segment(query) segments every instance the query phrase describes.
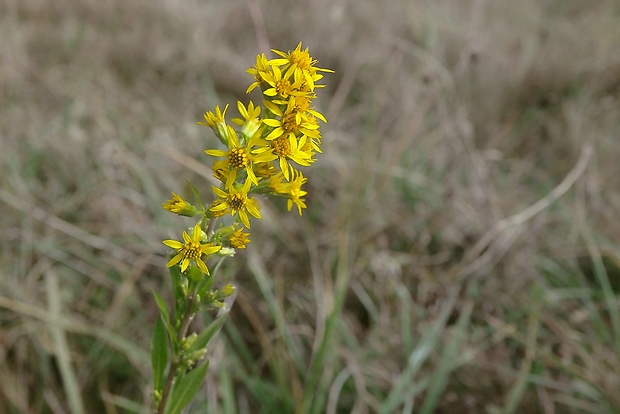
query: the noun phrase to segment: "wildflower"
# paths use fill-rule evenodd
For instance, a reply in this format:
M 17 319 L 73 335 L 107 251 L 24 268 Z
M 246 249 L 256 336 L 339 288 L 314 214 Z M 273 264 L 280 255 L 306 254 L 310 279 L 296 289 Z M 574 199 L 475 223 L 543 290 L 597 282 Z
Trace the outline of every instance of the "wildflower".
M 277 173 L 277 171 L 275 167 L 272 163 L 263 163 L 256 165 L 254 169 L 255 175 L 262 178 L 268 178 Z
M 246 144 L 242 145 L 239 140 L 237 134 L 231 126 L 227 126 L 229 139 L 228 143 L 229 151 L 225 151 L 216 149 L 210 149 L 205 151 L 206 154 L 217 157 L 224 156 L 228 158 L 224 162 L 218 164 L 217 179 L 226 175 L 225 188 L 230 188 L 232 184 L 237 179 L 237 170 L 244 170 L 251 182 L 257 185 L 258 181 L 253 171 L 253 163 L 260 163 L 269 162 L 278 158 L 270 150 L 262 150 L 259 154 L 252 153 L 251 148 L 255 146 L 261 146 L 262 142 L 266 144 L 260 137 L 260 134 L 255 134 L 250 138 Z M 229 173 L 222 173 L 221 169 L 229 168 Z
M 327 124 L 327 121 L 323 114 L 317 111 L 311 106 L 312 98 L 307 96 L 295 96 L 291 98 L 292 112 L 300 113 L 303 119 L 305 117 L 307 121 L 316 124 L 316 121 L 312 122 L 311 119 L 312 117 L 317 118 L 321 120 Z
M 301 113 L 292 111 L 292 107 L 291 102 L 294 103 L 294 101 L 289 102 L 286 112 L 284 112 L 276 105 L 268 101 L 263 101 L 265 107 L 272 113 L 278 116 L 281 119 L 263 119 L 263 123 L 274 128 L 265 138 L 265 140 L 269 141 L 277 138 L 284 134 L 302 134 L 313 138 L 318 137 L 319 124 L 313 124 L 302 118 Z
M 256 63 L 254 67 L 246 70 L 246 72 L 254 76 L 255 81 L 247 88 L 246 93 L 250 93 L 254 89 L 259 86 L 264 82 L 264 74 L 271 72 L 271 67 L 267 58 L 264 53 L 256 56 Z
M 284 177 L 288 180 L 290 175 L 289 170 L 295 170 L 288 162 L 289 159 L 302 166 L 310 166 L 311 162 L 315 162 L 312 158 L 312 153 L 306 145 L 307 141 L 307 137 L 304 135 L 298 140 L 292 133 L 287 136 L 282 136 L 272 141 L 273 153 L 279 157 L 279 165 Z
M 318 61 L 313 59 L 310 55 L 307 48 L 301 51 L 302 43 L 301 41 L 294 50 L 287 53 L 278 50 L 272 49 L 273 52 L 281 57 L 269 61 L 269 64 L 274 65 L 274 67 L 283 66 L 287 73 L 286 77 L 289 77 L 292 71 L 296 80 L 299 77 L 303 77 L 308 84 L 310 90 L 314 90 L 315 86 L 315 82 L 321 79 L 322 75 L 316 73 L 320 71 L 333 73 L 333 71 L 329 69 L 319 68 L 314 66 Z
M 201 243 L 201 236 L 202 232 L 197 222 L 193 230 L 191 238 L 186 231 L 183 231 L 183 237 L 184 243 L 174 240 L 164 240 L 162 244 L 177 250 L 177 254 L 169 260 L 166 266 L 171 267 L 181 262 L 181 271 L 184 273 L 193 259 L 203 273 L 210 275 L 209 270 L 202 259 L 203 255 L 210 255 L 219 251 L 222 246 L 217 246 L 211 243 Z
M 205 122 L 198 122 L 199 126 L 200 125 L 211 127 L 214 132 L 218 138 L 224 145 L 228 145 L 229 138 L 227 126 L 225 120 L 225 115 L 228 108 L 227 104 L 223 112 L 220 109 L 218 104 L 215 109 L 215 114 L 209 111 L 204 113 Z
M 228 160 L 218 160 L 213 163 L 212 167 L 213 175 L 214 177 L 222 182 L 226 182 L 228 177 L 229 172 L 228 167 Z
M 250 223 L 248 213 L 258 219 L 261 219 L 258 202 L 252 198 L 247 197 L 250 189 L 251 181 L 247 179 L 242 187 L 240 185 L 234 184 L 229 188 L 223 190 L 214 186 L 213 190 L 219 198 L 220 202 L 218 205 L 212 205 L 210 209 L 214 214 L 222 210 L 229 209 L 233 217 L 238 211 L 241 222 L 248 228 L 250 228 Z
M 252 136 L 258 131 L 261 126 L 261 122 L 259 119 L 261 108 L 260 106 L 255 106 L 253 102 L 250 101 L 247 108 L 243 105 L 243 103 L 238 100 L 237 105 L 239 112 L 244 119 L 237 118 L 233 118 L 232 122 L 242 127 L 240 133 L 247 138 Z
M 210 217 L 214 218 L 218 218 L 223 216 L 229 213 L 230 209 L 226 207 L 224 208 L 220 208 L 220 207 L 224 202 L 224 201 L 220 199 L 216 199 L 212 204 L 208 210 L 209 212 Z
M 305 178 L 301 172 L 292 169 L 290 181 L 283 181 L 281 173 L 270 178 L 270 186 L 273 192 L 280 196 L 288 198 L 287 205 L 288 211 L 292 210 L 293 204 L 297 206 L 299 214 L 302 215 L 302 209 L 307 208 L 303 197 L 308 193 L 300 188 L 307 182 L 307 178 Z
M 263 90 L 263 94 L 270 97 L 279 96 L 286 99 L 291 95 L 298 94 L 304 94 L 301 91 L 302 83 L 302 79 L 296 80 L 292 83 L 289 79 L 289 76 L 282 76 L 282 72 L 277 66 L 273 66 L 271 72 L 264 73 L 263 76 L 264 81 L 270 86 Z
M 172 193 L 172 199 L 161 205 L 166 210 L 182 216 L 193 217 L 197 213 L 197 209 L 191 204 L 182 199 L 182 198 L 173 192 Z
M 305 117 L 306 122 L 311 125 L 317 126 L 316 135 L 309 140 L 312 150 L 317 152 L 322 153 L 322 150 L 320 149 L 321 137 L 320 131 L 318 129 L 319 125 L 317 119 L 313 113 L 307 112 L 311 115 L 306 114 Z
M 250 242 L 249 237 L 249 233 L 244 233 L 242 228 L 240 227 L 233 232 L 229 237 L 229 243 L 231 247 L 235 248 L 244 249 L 249 242 Z

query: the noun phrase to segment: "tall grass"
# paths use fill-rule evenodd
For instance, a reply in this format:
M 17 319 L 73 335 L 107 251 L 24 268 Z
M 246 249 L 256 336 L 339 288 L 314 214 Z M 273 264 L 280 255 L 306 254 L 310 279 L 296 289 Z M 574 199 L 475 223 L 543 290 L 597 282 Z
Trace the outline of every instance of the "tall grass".
M 0 4 L 0 297 L 0 413 L 149 412 L 148 339 L 158 311 L 149 291 L 168 291 L 162 238 L 171 238 L 172 223 L 159 206 L 187 178 L 208 187 L 212 174 L 200 152 L 215 138 L 194 123 L 216 104 L 244 100 L 245 68 L 268 47 L 291 50 L 301 39 L 323 66 L 337 70 L 319 103 L 330 122 L 324 128 L 324 155 L 312 173 L 307 215 L 283 217 L 283 205 L 265 204 L 264 222 L 240 261 L 220 273 L 238 284 L 239 296 L 213 350 L 207 385 L 190 412 L 235 413 L 597 413 L 620 412 L 620 324 L 618 313 L 620 265 L 619 185 L 620 127 L 620 10 L 615 2 L 395 1 L 389 3 L 323 0 L 308 2 L 243 1 L 211 2 L 69 0 L 62 2 L 7 0 Z

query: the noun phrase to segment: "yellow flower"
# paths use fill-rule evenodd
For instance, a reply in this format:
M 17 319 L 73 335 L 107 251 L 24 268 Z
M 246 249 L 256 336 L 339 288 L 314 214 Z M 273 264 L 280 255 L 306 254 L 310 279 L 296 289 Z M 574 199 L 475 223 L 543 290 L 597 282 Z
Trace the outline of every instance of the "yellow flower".
M 317 74 L 318 71 L 334 73 L 329 69 L 319 68 L 314 66 L 318 61 L 313 59 L 310 55 L 307 48 L 302 50 L 302 42 L 300 42 L 294 50 L 287 53 L 278 50 L 272 49 L 272 52 L 282 57 L 268 61 L 273 67 L 283 66 L 286 71 L 285 78 L 288 78 L 292 71 L 295 79 L 302 78 L 306 81 L 310 90 L 314 90 L 315 86 L 315 82 L 321 79 L 323 75 Z
M 202 259 L 203 255 L 210 255 L 218 252 L 221 248 L 221 246 L 217 246 L 211 243 L 202 244 L 200 241 L 202 232 L 198 223 L 197 223 L 193 230 L 193 237 L 190 237 L 186 231 L 183 231 L 183 237 L 184 243 L 174 240 L 164 240 L 163 243 L 167 246 L 177 250 L 177 254 L 167 262 L 166 266 L 169 268 L 181 262 L 181 271 L 184 272 L 188 267 L 191 261 L 194 260 L 202 272 L 209 275 L 209 270 Z
M 229 237 L 229 243 L 231 247 L 236 248 L 242 249 L 246 248 L 246 245 L 250 242 L 249 237 L 250 233 L 244 233 L 242 228 L 237 228 Z
M 261 218 L 258 202 L 253 198 L 249 198 L 248 194 L 251 184 L 250 180 L 247 180 L 243 186 L 233 184 L 230 188 L 223 190 L 214 186 L 213 190 L 219 198 L 219 202 L 216 206 L 215 203 L 210 207 L 210 211 L 216 213 L 223 210 L 230 209 L 231 215 L 234 216 L 238 211 L 241 222 L 248 228 L 250 228 L 250 223 L 248 213 L 258 219 Z
M 272 176 L 276 174 L 278 172 L 277 171 L 275 167 L 272 163 L 264 163 L 256 165 L 254 171 L 257 176 L 263 178 L 267 178 Z
M 229 105 L 226 105 L 223 112 L 220 109 L 218 104 L 215 109 L 215 113 L 211 112 L 212 111 L 205 112 L 203 116 L 206 122 L 198 122 L 199 126 L 200 125 L 211 127 L 214 132 L 220 141 L 226 145 L 227 145 L 229 139 L 228 134 L 228 129 L 225 120 L 225 115 Z
M 238 100 L 237 105 L 239 112 L 244 119 L 237 118 L 233 118 L 232 122 L 242 127 L 240 133 L 246 137 L 251 137 L 258 131 L 262 124 L 259 118 L 261 110 L 261 106 L 255 106 L 253 102 L 250 101 L 247 108 L 243 105 L 243 103 Z
M 281 118 L 279 119 L 263 119 L 263 123 L 273 128 L 274 128 L 264 139 L 268 141 L 273 140 L 285 134 L 302 134 L 314 138 L 318 137 L 318 124 L 309 122 L 302 117 L 301 113 L 292 111 L 292 107 L 291 102 L 294 104 L 294 100 L 289 102 L 289 105 L 286 112 L 284 112 L 276 105 L 268 101 L 264 101 L 263 103 L 270 112 Z
M 211 127 L 211 128 L 215 128 L 219 125 L 225 122 L 225 114 L 228 108 L 227 104 L 223 112 L 220 109 L 218 104 L 215 109 L 215 115 L 212 111 L 205 112 L 203 116 L 206 122 L 198 122 L 198 124 Z
M 307 96 L 295 96 L 291 98 L 292 112 L 300 113 L 303 118 L 309 118 L 313 117 L 317 118 L 326 123 L 328 122 L 325 117 L 319 112 L 314 109 L 311 105 L 312 98 Z
M 272 161 L 278 158 L 270 151 L 264 150 L 266 142 L 261 139 L 259 133 L 254 134 L 246 143 L 241 144 L 237 134 L 231 126 L 227 126 L 229 139 L 228 143 L 229 151 L 225 151 L 216 149 L 209 149 L 204 152 L 207 154 L 216 157 L 228 157 L 224 162 L 218 164 L 218 174 L 217 178 L 220 178 L 221 169 L 228 168 L 229 170 L 228 174 L 221 174 L 226 175 L 225 188 L 230 188 L 237 177 L 237 170 L 244 170 L 251 182 L 257 185 L 258 181 L 253 170 L 253 164 L 257 164 Z M 262 147 L 261 151 L 256 153 L 250 149 L 256 146 Z
M 212 204 L 208 210 L 210 214 L 210 217 L 214 218 L 218 218 L 223 216 L 229 213 L 231 211 L 227 208 L 222 209 L 218 208 L 224 201 L 220 199 L 216 199 Z
M 316 136 L 311 137 L 311 138 L 306 145 L 307 146 L 311 147 L 309 148 L 304 147 L 304 149 L 310 149 L 317 152 L 322 153 L 322 150 L 320 149 L 321 139 L 321 135 L 317 128 L 317 132 Z M 319 126 L 315 117 L 311 115 L 310 116 L 306 115 L 305 118 L 307 123 Z
M 193 217 L 197 212 L 196 208 L 191 204 L 182 199 L 182 198 L 173 192 L 172 193 L 172 199 L 161 205 L 166 210 L 182 216 Z
M 288 136 L 282 136 L 272 141 L 273 153 L 279 157 L 279 165 L 284 177 L 288 180 L 290 175 L 289 170 L 294 170 L 289 164 L 288 159 L 292 160 L 302 166 L 309 166 L 314 161 L 311 150 L 306 146 L 307 138 L 304 134 L 299 140 L 292 134 L 288 134 Z
M 290 181 L 286 182 L 281 179 L 283 178 L 281 174 L 276 175 L 270 178 L 270 186 L 273 192 L 281 196 L 288 198 L 287 207 L 290 212 L 294 204 L 297 206 L 299 214 L 302 215 L 302 209 L 306 208 L 305 200 L 302 198 L 308 193 L 300 188 L 307 182 L 307 178 L 304 177 L 302 173 L 296 170 L 292 170 Z
M 212 167 L 213 175 L 214 177 L 222 182 L 226 182 L 229 174 L 228 165 L 228 160 L 218 160 L 213 163 Z
M 259 86 L 264 82 L 264 74 L 271 71 L 271 67 L 267 58 L 264 53 L 256 56 L 256 63 L 254 67 L 246 70 L 246 72 L 254 76 L 255 81 L 247 88 L 246 93 L 250 93 L 254 89 Z
M 263 94 L 270 97 L 279 96 L 286 99 L 291 95 L 298 94 L 304 94 L 300 90 L 302 86 L 303 79 L 295 80 L 292 84 L 288 76 L 282 76 L 282 73 L 277 66 L 273 66 L 271 72 L 262 73 L 264 81 L 270 86 L 263 91 Z

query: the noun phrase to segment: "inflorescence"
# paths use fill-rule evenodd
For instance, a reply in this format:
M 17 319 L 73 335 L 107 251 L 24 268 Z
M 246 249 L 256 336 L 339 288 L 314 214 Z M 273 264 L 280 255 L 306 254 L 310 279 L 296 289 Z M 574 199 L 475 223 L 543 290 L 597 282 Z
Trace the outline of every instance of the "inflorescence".
M 263 96 L 262 106 L 251 101 L 246 105 L 239 101 L 237 105 L 240 117 L 231 119 L 236 129 L 225 120 L 228 104 L 223 111 L 217 106 L 204 114 L 204 121 L 198 124 L 210 127 L 226 149 L 207 149 L 205 153 L 214 158 L 212 168 L 214 177 L 222 184 L 213 187 L 214 200 L 209 206 L 203 206 L 196 188 L 192 186 L 196 202 L 195 206 L 173 192 L 172 199 L 163 204 L 163 208 L 178 215 L 192 217 L 201 216 L 189 235 L 184 231 L 182 241 L 166 240 L 162 243 L 176 251 L 167 264 L 168 268 L 179 264 L 183 273 L 196 268 L 203 274 L 210 275 L 206 262 L 210 255 L 233 255 L 235 249 L 245 248 L 250 241 L 248 232 L 243 232 L 251 226 L 250 218 L 261 219 L 260 204 L 255 195 L 270 195 L 285 198 L 289 212 L 295 205 L 300 215 L 306 207 L 304 196 L 308 193 L 302 189 L 308 180 L 299 169 L 311 166 L 317 153 L 321 153 L 321 138 L 319 121 L 327 122 L 325 118 L 313 105 L 317 90 L 325 86 L 318 83 L 324 74 L 332 70 L 316 67 L 316 62 L 300 42 L 293 51 L 272 50 L 278 57 L 270 60 L 263 54 L 257 55 L 255 65 L 246 71 L 255 79 L 246 90 L 247 94 L 259 87 Z M 232 224 L 215 228 L 215 219 L 229 215 L 232 217 Z

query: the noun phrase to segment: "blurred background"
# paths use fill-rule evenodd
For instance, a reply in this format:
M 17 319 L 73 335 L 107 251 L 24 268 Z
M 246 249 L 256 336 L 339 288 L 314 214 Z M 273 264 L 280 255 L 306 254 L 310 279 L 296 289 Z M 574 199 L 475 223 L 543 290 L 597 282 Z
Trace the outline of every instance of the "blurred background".
M 206 385 L 190 411 L 200 413 L 620 413 L 620 245 L 620 162 L 620 2 L 613 0 L 529 0 L 393 1 L 317 0 L 310 2 L 263 0 L 200 1 L 150 0 L 1 0 L 0 5 L 0 392 L 1 413 L 148 413 L 150 404 L 149 336 L 157 315 L 151 289 L 171 300 L 163 238 L 175 238 L 184 221 L 160 208 L 172 191 L 188 196 L 187 179 L 208 194 L 212 172 L 204 149 L 218 145 L 211 131 L 196 124 L 207 109 L 248 100 L 245 90 L 253 78 L 244 71 L 271 48 L 291 51 L 301 40 L 321 67 L 332 68 L 316 103 L 329 122 L 323 126 L 323 154 L 308 172 L 308 210 L 300 217 L 274 201 L 263 203 L 264 220 L 254 222 L 252 243 L 221 268 L 217 283 L 235 282 L 239 292 L 228 322 L 209 351 L 211 364 Z

